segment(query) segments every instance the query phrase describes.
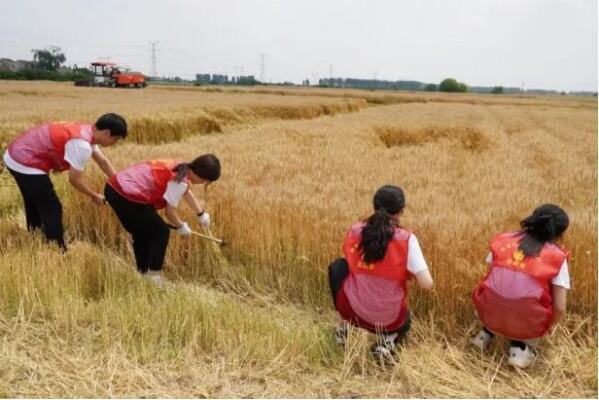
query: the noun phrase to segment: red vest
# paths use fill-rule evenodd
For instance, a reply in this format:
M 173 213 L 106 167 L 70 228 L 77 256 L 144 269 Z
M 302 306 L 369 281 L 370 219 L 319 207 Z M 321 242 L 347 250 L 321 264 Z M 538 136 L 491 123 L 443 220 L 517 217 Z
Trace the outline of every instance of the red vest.
M 182 161 L 164 160 L 153 160 L 137 164 L 118 172 L 109 179 L 108 184 L 128 200 L 138 203 L 152 205 L 157 209 L 163 209 L 167 204 L 164 196 L 168 183 L 176 176 L 175 167 Z M 188 177 L 184 177 L 183 182 L 188 183 Z
M 93 137 L 92 129 L 90 124 L 77 123 L 71 122 L 61 122 L 41 125 L 32 128 L 26 131 L 18 137 L 9 145 L 8 150 L 11 157 L 17 162 L 26 166 L 39 169 L 48 172 L 52 170 L 57 171 L 63 171 L 69 169 L 69 163 L 64 159 L 65 147 L 66 143 L 72 139 L 83 139 L 91 144 Z
M 343 284 L 343 290 L 353 310 L 360 318 L 373 326 L 377 326 L 383 328 L 397 321 L 400 316 L 407 316 L 407 286 L 408 272 L 407 268 L 408 246 L 410 232 L 402 228 L 396 228 L 394 236 L 388 244 L 385 256 L 382 260 L 369 264 L 364 262 L 359 246 L 362 239 L 362 231 L 366 224 L 362 222 L 353 225 L 350 229 L 343 245 L 343 250 L 349 266 L 350 274 Z
M 490 242 L 493 261 L 488 273 L 481 281 L 473 293 L 473 299 L 479 318 L 485 326 L 494 333 L 514 339 L 529 339 L 541 337 L 549 330 L 553 317 L 551 281 L 559 272 L 562 265 L 568 256 L 567 250 L 547 242 L 537 257 L 527 257 L 517 248 L 523 236 L 515 231 L 496 235 Z

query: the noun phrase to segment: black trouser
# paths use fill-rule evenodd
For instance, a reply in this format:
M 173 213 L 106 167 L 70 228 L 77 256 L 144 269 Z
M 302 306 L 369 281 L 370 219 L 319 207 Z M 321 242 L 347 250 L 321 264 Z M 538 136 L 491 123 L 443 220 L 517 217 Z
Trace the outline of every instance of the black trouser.
M 158 271 L 162 269 L 170 234 L 169 227 L 159 215 L 156 211 L 153 206 L 132 202 L 121 195 L 108 184 L 105 187 L 104 194 L 107 201 L 113 209 L 124 228 L 132 235 L 133 241 L 133 246 L 137 268 L 141 273 L 145 273 L 149 270 Z
M 340 291 L 344 281 L 349 275 L 349 266 L 345 258 L 338 258 L 329 265 L 328 269 L 330 290 L 333 298 L 333 303 L 335 306 L 338 293 Z M 405 322 L 396 330 L 392 332 L 385 332 L 388 334 L 399 333 L 395 343 L 400 343 L 404 338 L 411 326 L 411 315 L 408 309 L 408 314 Z
M 523 341 L 517 340 L 510 340 L 510 347 L 517 347 L 521 349 L 521 350 L 525 350 L 525 349 L 527 345 Z M 494 338 L 495 334 L 490 331 L 485 327 L 483 325 L 483 330 L 489 335 Z
M 64 240 L 64 232 L 62 220 L 62 206 L 57 196 L 48 174 L 30 175 L 20 173 L 7 168 L 15 179 L 23 198 L 26 218 L 27 228 L 30 232 L 36 229 L 41 229 L 47 240 L 56 242 L 62 249 L 66 251 L 66 246 Z
M 334 305 L 336 304 L 337 295 L 341 289 L 344 280 L 348 277 L 349 273 L 349 266 L 345 258 L 338 258 L 331 263 L 328 268 L 329 283 Z

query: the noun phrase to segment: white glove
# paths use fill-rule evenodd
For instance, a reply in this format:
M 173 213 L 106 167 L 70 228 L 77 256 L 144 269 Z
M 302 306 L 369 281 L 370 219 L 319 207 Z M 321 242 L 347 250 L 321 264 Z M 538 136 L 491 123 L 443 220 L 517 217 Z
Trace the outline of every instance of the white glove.
M 192 232 L 190 228 L 186 222 L 185 222 L 180 226 L 182 227 L 177 228 L 176 233 L 182 236 L 189 236 L 191 233 Z
M 205 227 L 209 227 L 211 221 L 210 216 L 207 212 L 203 212 L 202 214 L 198 216 L 198 220 L 201 225 Z

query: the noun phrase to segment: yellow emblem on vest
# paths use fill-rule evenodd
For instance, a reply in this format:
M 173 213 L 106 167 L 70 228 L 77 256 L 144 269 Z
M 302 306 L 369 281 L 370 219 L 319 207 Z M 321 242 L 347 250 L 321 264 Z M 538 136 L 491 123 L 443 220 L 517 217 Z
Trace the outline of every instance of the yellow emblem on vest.
M 521 250 L 517 250 L 512 254 L 512 258 L 513 260 L 512 265 L 513 265 L 520 268 L 525 268 L 525 265 L 524 260 L 525 256 L 523 252 Z

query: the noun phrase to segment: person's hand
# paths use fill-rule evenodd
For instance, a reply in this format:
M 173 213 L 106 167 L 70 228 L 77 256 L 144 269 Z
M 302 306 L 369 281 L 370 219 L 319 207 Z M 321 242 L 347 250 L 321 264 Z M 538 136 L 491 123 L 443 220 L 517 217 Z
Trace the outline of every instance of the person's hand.
M 177 234 L 181 235 L 182 236 L 189 236 L 191 233 L 192 232 L 190 228 L 186 222 L 184 222 L 180 227 L 176 229 Z
M 92 196 L 91 195 L 91 199 L 95 205 L 100 206 L 104 205 L 106 202 L 104 195 L 96 194 Z
M 198 220 L 201 225 L 205 227 L 209 227 L 211 221 L 210 216 L 207 212 L 203 212 L 202 214 L 198 216 Z

